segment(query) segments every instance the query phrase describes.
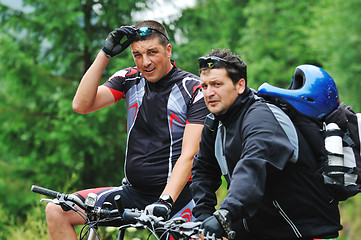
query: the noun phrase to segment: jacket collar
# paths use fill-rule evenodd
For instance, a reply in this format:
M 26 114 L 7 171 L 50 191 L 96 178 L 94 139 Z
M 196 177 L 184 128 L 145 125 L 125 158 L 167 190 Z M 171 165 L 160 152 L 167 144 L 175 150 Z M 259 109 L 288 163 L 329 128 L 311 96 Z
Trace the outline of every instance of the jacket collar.
M 239 95 L 233 103 L 229 108 L 224 114 L 216 115 L 215 117 L 223 123 L 225 124 L 231 121 L 232 121 L 233 117 L 238 117 L 239 114 L 244 107 L 248 105 L 254 100 L 255 96 L 255 95 L 252 90 L 248 87 L 246 87 L 243 93 Z

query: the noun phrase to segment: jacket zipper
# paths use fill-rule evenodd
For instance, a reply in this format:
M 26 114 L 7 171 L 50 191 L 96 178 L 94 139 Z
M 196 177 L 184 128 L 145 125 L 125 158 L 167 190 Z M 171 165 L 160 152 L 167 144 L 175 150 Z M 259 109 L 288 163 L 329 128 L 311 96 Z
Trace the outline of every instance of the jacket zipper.
M 246 219 L 243 218 L 242 223 L 243 221 L 243 225 L 246 231 L 249 232 L 250 232 L 250 230 L 247 223 Z
M 299 231 L 296 226 L 283 210 L 279 204 L 278 201 L 274 200 L 273 203 L 273 204 L 279 212 L 281 215 L 286 221 L 290 226 L 295 234 L 297 238 L 301 238 L 302 236 L 302 235 Z

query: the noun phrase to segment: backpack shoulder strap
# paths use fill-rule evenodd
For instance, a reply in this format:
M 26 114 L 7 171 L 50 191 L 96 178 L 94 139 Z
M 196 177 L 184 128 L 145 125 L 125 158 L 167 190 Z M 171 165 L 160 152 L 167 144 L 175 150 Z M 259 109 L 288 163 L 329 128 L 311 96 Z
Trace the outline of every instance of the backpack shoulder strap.
M 228 188 L 231 182 L 231 175 L 228 168 L 227 160 L 226 160 L 224 151 L 225 141 L 226 133 L 225 135 L 226 130 L 221 121 L 217 120 L 214 115 L 214 114 L 211 113 L 207 115 L 205 122 L 205 127 L 207 127 L 213 134 L 215 141 L 214 149 L 214 153 L 222 173 L 222 174 L 225 178 L 227 182 L 227 188 Z M 248 113 L 249 109 L 249 108 L 255 101 L 259 101 L 260 99 L 258 96 L 254 95 L 254 98 L 249 101 L 245 107 L 245 108 L 239 117 L 241 118 L 243 123 L 244 116 Z
M 266 103 L 267 105 L 270 109 L 278 122 L 283 130 L 286 134 L 288 139 L 292 145 L 294 149 L 293 155 L 291 159 L 289 160 L 293 163 L 296 163 L 298 159 L 299 153 L 299 145 L 297 132 L 295 127 L 292 121 L 288 115 L 282 110 L 274 104 Z

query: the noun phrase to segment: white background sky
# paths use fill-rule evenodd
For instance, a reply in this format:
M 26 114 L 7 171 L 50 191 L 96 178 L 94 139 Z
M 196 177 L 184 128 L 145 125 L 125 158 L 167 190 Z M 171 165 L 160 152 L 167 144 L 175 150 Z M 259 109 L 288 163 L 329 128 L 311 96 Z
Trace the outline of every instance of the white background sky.
M 154 6 L 151 10 L 146 10 L 139 15 L 135 15 L 136 20 L 142 20 L 151 19 L 161 21 L 168 23 L 167 21 L 169 18 L 173 18 L 173 16 L 177 16 L 176 17 L 180 16 L 180 11 L 183 9 L 194 5 L 196 0 L 157 0 L 155 1 L 154 2 Z
M 144 12 L 135 14 L 134 16 L 136 21 L 151 19 L 161 21 L 168 23 L 169 18 L 177 17 L 180 16 L 180 11 L 183 9 L 194 5 L 196 0 L 155 0 L 152 9 L 146 10 Z M 22 4 L 22 0 L 0 0 L 0 3 L 7 5 L 16 9 L 22 9 Z M 25 11 L 30 9 L 23 9 Z

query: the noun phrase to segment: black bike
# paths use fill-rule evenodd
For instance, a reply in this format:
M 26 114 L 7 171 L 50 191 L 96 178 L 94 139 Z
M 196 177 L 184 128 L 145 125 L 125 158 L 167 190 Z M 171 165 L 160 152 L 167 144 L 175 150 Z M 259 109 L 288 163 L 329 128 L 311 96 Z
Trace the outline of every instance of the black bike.
M 89 240 L 100 240 L 97 230 L 100 224 L 104 225 L 108 222 L 117 221 L 121 223 L 120 228 L 119 226 L 118 240 L 123 240 L 126 228 L 148 229 L 150 233 L 148 239 L 153 235 L 155 239 L 168 239 L 170 235 L 176 240 L 185 240 L 197 238 L 199 233 L 201 233 L 200 222 L 186 222 L 186 220 L 182 218 L 175 218 L 165 221 L 163 218 L 145 214 L 143 211 L 135 209 L 124 209 L 120 195 L 116 195 L 114 199 L 116 204 L 116 209 L 114 209 L 111 203 L 106 202 L 100 207 L 95 206 L 97 198 L 96 194 L 89 193 L 84 202 L 83 202 L 67 194 L 58 192 L 34 185 L 30 188 L 32 192 L 38 193 L 53 198 L 51 199 L 42 199 L 41 202 L 51 202 L 61 206 L 64 211 L 72 210 L 78 213 L 86 222 L 79 235 L 80 240 L 86 239 Z M 84 211 L 80 211 L 77 207 L 78 207 Z

